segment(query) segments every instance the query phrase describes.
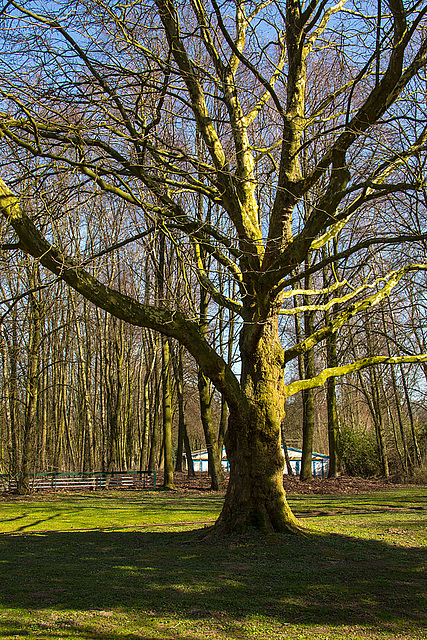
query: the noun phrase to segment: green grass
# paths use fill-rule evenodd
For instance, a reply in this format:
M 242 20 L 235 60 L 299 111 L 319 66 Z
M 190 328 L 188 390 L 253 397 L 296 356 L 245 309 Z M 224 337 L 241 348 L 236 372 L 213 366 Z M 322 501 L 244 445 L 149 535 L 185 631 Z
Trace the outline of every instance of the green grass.
M 173 493 L 160 491 L 142 492 L 126 492 L 112 491 L 71 494 L 47 494 L 42 498 L 37 495 L 29 497 L 16 498 L 12 501 L 0 503 L 0 532 L 12 533 L 83 530 L 104 529 L 125 530 L 147 526 L 181 523 L 188 523 L 191 527 L 205 521 L 209 522 L 216 519 L 223 499 L 213 494 L 191 494 L 177 495 Z
M 216 540 L 199 538 L 205 524 L 216 518 L 223 498 L 205 493 L 172 494 L 161 492 L 119 492 L 6 499 L 0 502 L 0 638 L 27 640 L 212 640 L 277 638 L 281 640 L 396 639 L 426 640 L 427 634 L 426 570 L 427 566 L 427 491 L 421 487 L 355 496 L 290 496 L 289 501 L 311 532 L 306 536 L 275 535 L 264 538 L 255 535 Z

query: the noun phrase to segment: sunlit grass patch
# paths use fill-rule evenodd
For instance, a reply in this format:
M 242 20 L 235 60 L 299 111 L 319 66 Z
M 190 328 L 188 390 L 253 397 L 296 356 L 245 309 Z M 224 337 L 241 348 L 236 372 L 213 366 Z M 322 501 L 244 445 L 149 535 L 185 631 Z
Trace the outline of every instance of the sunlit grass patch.
M 169 494 L 161 492 L 50 496 L 0 502 L 0 639 L 17 638 L 24 640 L 158 640 L 216 640 L 276 638 L 280 639 L 420 640 L 426 637 L 427 622 L 426 581 L 426 496 L 422 488 L 361 496 L 290 496 L 290 502 L 313 532 L 304 537 L 286 535 L 240 536 L 218 539 L 202 539 L 205 523 L 214 520 L 222 505 L 217 494 Z

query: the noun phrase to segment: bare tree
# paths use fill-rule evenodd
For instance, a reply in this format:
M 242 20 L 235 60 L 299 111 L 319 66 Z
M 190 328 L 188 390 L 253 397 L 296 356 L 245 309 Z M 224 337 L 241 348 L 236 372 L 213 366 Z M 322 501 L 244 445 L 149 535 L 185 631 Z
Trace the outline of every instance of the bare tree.
M 225 531 L 245 529 L 248 525 L 281 531 L 299 526 L 283 494 L 280 431 L 286 397 L 323 384 L 328 379 L 377 364 L 427 360 L 427 355 L 374 355 L 320 371 L 311 377 L 286 384 L 286 366 L 340 330 L 354 317 L 387 297 L 406 273 L 427 269 L 425 264 L 407 259 L 372 283 L 373 276 L 355 289 L 350 282 L 361 262 L 369 260 L 369 251 L 425 238 L 425 230 L 399 234 L 393 218 L 379 220 L 374 203 L 420 199 L 427 128 L 417 97 L 423 95 L 427 45 L 424 37 L 427 9 L 424 4 L 387 0 L 387 16 L 366 5 L 312 1 L 304 6 L 299 0 L 226 4 L 159 0 L 122 5 L 76 2 L 76 11 L 35 2 L 23 4 L 10 0 L 4 12 L 1 130 L 9 185 L 1 182 L 1 211 L 18 237 L 19 246 L 92 302 L 122 320 L 176 338 L 193 355 L 201 370 L 228 402 L 229 416 L 226 444 L 231 470 L 228 492 L 216 527 Z M 34 169 L 45 186 L 67 174 L 68 186 L 80 194 L 103 191 L 107 200 L 126 202 L 132 224 L 124 231 L 120 243 L 137 243 L 150 250 L 147 233 L 153 226 L 172 239 L 176 229 L 188 239 L 180 248 L 184 278 L 194 273 L 211 298 L 210 323 L 215 323 L 219 307 L 226 307 L 240 318 L 240 372 L 229 367 L 210 335 L 200 331 L 197 311 L 173 296 L 159 303 L 113 289 L 105 278 L 91 270 L 92 255 L 68 255 L 68 245 L 56 239 L 58 209 L 39 219 L 27 215 L 19 203 L 26 195 L 20 188 L 20 159 L 30 156 L 44 160 Z M 365 232 L 359 241 L 349 233 L 332 261 L 353 257 L 345 282 L 338 283 L 340 311 L 328 324 L 321 324 L 297 344 L 280 344 L 277 318 L 288 306 L 298 264 L 305 279 L 323 269 L 322 259 L 304 268 L 306 257 L 334 237 L 351 220 Z M 206 272 L 198 247 L 224 268 L 236 284 L 235 297 L 218 289 L 217 268 Z M 316 91 L 307 98 L 312 72 L 323 64 L 332 70 L 328 77 L 315 79 Z M 213 205 L 194 210 L 194 193 Z M 202 163 L 196 140 L 202 139 L 207 158 Z M 311 303 L 309 311 L 323 311 L 322 306 Z M 303 210 L 302 201 L 310 201 L 308 216 Z M 319 295 L 314 289 L 301 292 L 305 296 Z

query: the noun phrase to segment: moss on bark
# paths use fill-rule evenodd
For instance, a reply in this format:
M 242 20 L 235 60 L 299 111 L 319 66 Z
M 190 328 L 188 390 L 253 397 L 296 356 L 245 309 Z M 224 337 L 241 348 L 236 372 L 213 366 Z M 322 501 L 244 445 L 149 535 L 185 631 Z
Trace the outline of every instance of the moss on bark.
M 243 329 L 241 337 L 242 367 L 242 386 L 246 396 L 247 406 L 236 412 L 231 409 L 225 443 L 230 466 L 230 479 L 223 509 L 216 525 L 217 530 L 228 532 L 243 532 L 251 527 L 266 532 L 295 532 L 301 528 L 287 503 L 283 485 L 283 474 L 284 460 L 280 445 L 281 440 L 280 427 L 284 412 L 283 351 L 278 338 L 277 318 L 270 318 L 255 332 L 253 326 L 249 325 Z

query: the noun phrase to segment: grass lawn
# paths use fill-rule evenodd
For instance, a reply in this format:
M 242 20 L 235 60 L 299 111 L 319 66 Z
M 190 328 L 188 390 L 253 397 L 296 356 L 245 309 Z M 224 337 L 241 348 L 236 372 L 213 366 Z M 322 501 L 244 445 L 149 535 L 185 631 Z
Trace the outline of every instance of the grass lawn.
M 0 504 L 0 638 L 27 640 L 212 640 L 276 638 L 280 640 L 395 639 L 427 639 L 427 490 L 410 487 L 365 495 L 294 495 L 288 499 L 310 532 L 307 536 L 273 535 L 265 539 L 254 535 L 218 540 L 200 539 L 200 531 L 218 515 L 223 497 L 208 493 L 120 492 L 35 496 L 27 498 L 2 498 Z

